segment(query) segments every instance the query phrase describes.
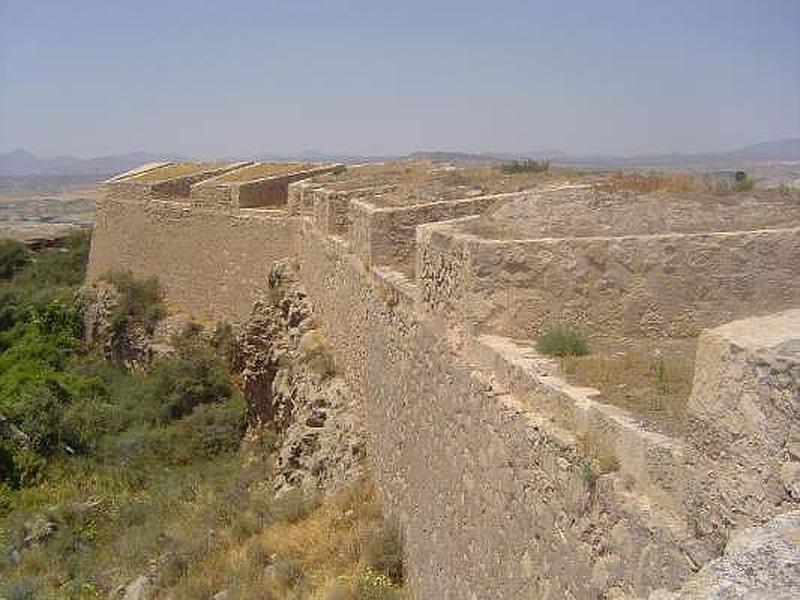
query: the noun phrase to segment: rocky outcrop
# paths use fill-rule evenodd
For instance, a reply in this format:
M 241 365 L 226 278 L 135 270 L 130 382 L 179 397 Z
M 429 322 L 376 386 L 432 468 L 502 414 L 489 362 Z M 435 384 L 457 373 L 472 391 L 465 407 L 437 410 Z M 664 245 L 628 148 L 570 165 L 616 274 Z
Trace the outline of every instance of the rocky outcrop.
M 79 299 L 83 318 L 84 338 L 88 344 L 96 348 L 104 359 L 128 370 L 141 371 L 147 369 L 154 359 L 173 354 L 175 350 L 172 342 L 175 336 L 187 333 L 191 327 L 197 328 L 195 332 L 211 339 L 214 330 L 205 330 L 184 313 L 174 313 L 162 316 L 156 323 L 150 326 L 135 319 L 126 319 L 124 327 L 114 327 L 114 315 L 121 302 L 121 294 L 113 283 L 101 279 L 81 290 Z
M 765 599 L 780 600 L 800 597 L 800 511 L 792 511 L 778 516 L 766 525 L 748 528 L 736 532 L 727 543 L 724 555 L 703 567 L 677 594 L 653 593 L 650 600 L 708 600 Z
M 251 317 L 240 335 L 236 362 L 241 371 L 242 383 L 248 404 L 250 433 L 266 428 L 276 431 L 280 440 L 276 463 L 275 489 L 278 494 L 295 487 L 307 492 L 334 490 L 362 476 L 365 453 L 365 435 L 354 396 L 342 378 L 337 377 L 332 353 L 314 319 L 313 309 L 307 296 L 287 262 L 274 264 L 269 276 L 269 291 L 266 298 L 255 303 Z
M 131 370 L 142 370 L 151 362 L 153 355 L 150 336 L 143 325 L 136 323 L 128 323 L 124 329 L 115 330 L 113 323 L 113 315 L 121 300 L 120 293 L 112 283 L 103 280 L 99 280 L 92 285 L 81 289 L 80 302 L 83 316 L 84 338 L 91 345 L 98 349 L 104 359 Z

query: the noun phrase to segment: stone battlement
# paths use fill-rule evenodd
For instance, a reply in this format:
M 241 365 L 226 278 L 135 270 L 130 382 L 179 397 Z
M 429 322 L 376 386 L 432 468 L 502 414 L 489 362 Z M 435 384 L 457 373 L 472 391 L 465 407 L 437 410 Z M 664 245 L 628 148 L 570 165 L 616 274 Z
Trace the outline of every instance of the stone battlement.
M 660 590 L 678 590 L 697 571 L 720 555 L 730 534 L 799 507 L 800 479 L 800 200 L 777 192 L 654 194 L 609 193 L 588 182 L 572 182 L 554 175 L 513 174 L 401 160 L 383 165 L 229 164 L 151 165 L 110 180 L 98 209 L 90 259 L 89 278 L 116 267 L 159 277 L 172 304 L 200 318 L 245 319 L 254 300 L 266 291 L 271 263 L 291 256 L 333 350 L 339 370 L 362 400 L 375 476 L 405 534 L 410 583 L 418 598 L 554 598 L 645 597 Z M 532 340 L 551 323 L 581 325 L 593 340 L 652 340 L 696 344 L 695 376 L 682 429 L 662 430 L 592 389 L 567 383 L 558 361 L 538 354 Z

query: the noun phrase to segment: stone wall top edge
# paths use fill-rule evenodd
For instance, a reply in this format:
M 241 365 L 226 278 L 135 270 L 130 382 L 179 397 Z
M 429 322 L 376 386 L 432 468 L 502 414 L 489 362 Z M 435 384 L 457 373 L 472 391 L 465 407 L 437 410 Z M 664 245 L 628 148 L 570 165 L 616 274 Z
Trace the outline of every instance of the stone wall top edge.
M 396 296 L 385 298 L 383 299 L 391 304 L 400 301 L 404 302 L 407 306 L 414 307 L 418 294 L 417 286 L 408 276 L 394 269 L 381 265 L 383 266 L 374 266 L 370 269 L 369 274 L 372 282 L 387 286 Z
M 700 240 L 704 238 L 719 239 L 755 236 L 760 235 L 790 234 L 794 233 L 800 236 L 800 227 L 753 229 L 748 229 L 729 231 L 713 231 L 689 233 L 670 232 L 650 234 L 629 234 L 614 236 L 576 236 L 529 238 L 517 238 L 503 239 L 482 237 L 474 233 L 459 230 L 458 226 L 470 220 L 480 219 L 480 215 L 474 215 L 457 219 L 422 224 L 417 227 L 422 230 L 434 230 L 440 235 L 440 239 L 444 237 L 461 240 L 470 241 L 483 246 L 508 246 L 531 245 L 571 242 L 600 242 L 666 240 Z
M 753 353 L 770 352 L 783 355 L 787 358 L 800 362 L 800 307 L 788 309 L 780 312 L 736 320 L 705 331 L 700 336 L 701 344 L 715 339 L 723 340 L 728 344 Z
M 155 209 L 161 209 L 181 211 L 185 214 L 198 214 L 267 221 L 277 221 L 286 222 L 289 218 L 289 214 L 286 210 L 273 208 L 226 208 L 222 208 L 211 205 L 193 203 L 188 199 L 172 200 L 174 199 L 154 198 L 144 204 L 135 200 L 114 197 L 106 199 L 104 203 L 121 204 L 136 207 L 144 210 Z
M 531 343 L 525 344 L 521 341 L 494 335 L 481 335 L 474 339 L 473 343 L 480 344 L 482 353 L 495 354 L 494 359 L 505 362 L 514 367 L 514 374 L 528 379 L 544 390 L 563 396 L 572 405 L 583 410 L 597 410 L 606 418 L 645 440 L 647 443 L 679 451 L 682 444 L 678 438 L 643 427 L 640 420 L 630 411 L 604 402 L 601 392 L 596 388 L 571 385 L 558 373 L 557 362 L 553 359 L 539 354 L 533 350 Z M 504 369 L 495 371 L 500 375 L 500 382 L 512 388 L 508 377 L 503 377 Z M 518 352 L 521 345 L 525 346 L 530 355 L 525 356 Z
M 540 355 L 532 362 L 517 359 L 502 350 L 498 341 L 511 342 L 509 338 L 498 336 L 484 335 L 477 338 L 462 332 L 460 338 L 468 341 L 467 347 L 475 343 L 483 347 L 478 353 L 468 353 L 476 366 L 493 370 L 495 361 L 485 362 L 474 358 L 488 350 L 499 358 L 513 364 L 523 376 L 528 378 L 543 390 L 562 396 L 580 412 L 594 411 L 631 435 L 640 437 L 644 445 L 661 447 L 677 454 L 681 451 L 682 443 L 679 439 L 645 427 L 633 413 L 602 401 L 602 393 L 594 388 L 573 386 L 551 369 L 544 375 L 541 371 L 541 364 L 533 364 L 545 360 L 556 363 Z M 365 284 L 380 289 L 384 285 L 400 296 L 401 303 L 413 310 L 415 319 L 426 326 L 438 330 L 434 320 L 424 312 L 416 309 L 416 285 L 404 274 L 383 265 L 366 270 L 358 269 Z M 328 251 L 334 252 L 343 258 L 357 259 L 350 256 L 346 246 L 336 236 L 324 235 L 315 229 L 314 233 L 318 240 L 311 239 L 311 243 L 322 243 Z M 503 387 L 512 388 L 510 380 L 499 380 Z M 519 405 L 533 414 L 539 413 L 523 403 Z M 307 217 L 302 217 L 308 227 L 314 223 Z M 390 304 L 394 304 L 392 300 L 384 298 Z
M 270 175 L 242 181 L 218 181 L 229 175 L 233 171 L 246 168 L 258 164 L 255 162 L 249 162 L 229 171 L 216 175 L 211 178 L 203 180 L 192 185 L 192 188 L 216 187 L 225 188 L 238 188 L 261 185 L 266 183 L 279 182 L 287 182 L 291 184 L 306 183 L 301 180 L 326 173 L 341 166 L 339 163 L 323 164 L 316 168 L 307 168 L 294 171 L 288 171 L 284 173 Z M 299 181 L 293 181 L 292 178 L 299 178 Z
M 112 187 L 116 189 L 124 189 L 156 191 L 162 188 L 185 182 L 189 183 L 190 189 L 207 180 L 219 176 L 246 165 L 239 163 L 233 163 L 229 165 L 185 175 L 180 175 L 155 181 L 139 181 L 134 178 L 178 163 L 165 163 L 151 169 L 146 169 L 127 175 L 123 179 L 118 176 L 100 183 L 104 187 Z
M 150 172 L 175 163 L 167 161 L 158 161 L 156 162 L 147 163 L 111 177 L 108 179 L 100 182 L 101 185 L 123 181 L 128 178 Z
M 453 199 L 437 200 L 427 202 L 423 202 L 401 206 L 380 206 L 375 204 L 364 198 L 350 199 L 351 204 L 356 206 L 360 209 L 369 213 L 392 214 L 413 212 L 422 208 L 445 206 L 454 206 L 467 205 L 516 198 L 529 194 L 532 190 L 483 195 Z

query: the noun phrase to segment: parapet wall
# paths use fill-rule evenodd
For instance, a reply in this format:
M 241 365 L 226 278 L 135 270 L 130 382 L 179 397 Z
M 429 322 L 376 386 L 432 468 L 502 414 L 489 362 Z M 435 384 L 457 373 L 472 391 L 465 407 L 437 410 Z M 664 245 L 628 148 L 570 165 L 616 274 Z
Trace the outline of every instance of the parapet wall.
M 159 164 L 124 174 L 106 182 L 104 198 L 98 203 L 88 271 L 89 280 L 93 280 L 114 269 L 127 269 L 140 276 L 157 276 L 173 306 L 200 318 L 242 320 L 249 314 L 253 303 L 263 291 L 271 263 L 289 255 L 289 228 L 285 209 L 288 184 L 292 181 L 330 170 L 331 166 L 296 165 L 292 163 L 271 165 L 266 176 L 263 166 L 250 163 L 186 165 Z
M 637 597 L 652 589 L 675 586 L 692 571 L 682 549 L 691 536 L 669 514 L 643 510 L 641 497 L 627 492 L 616 474 L 595 477 L 573 434 L 551 423 L 494 380 L 491 371 L 467 360 L 444 329 L 417 315 L 411 298 L 378 271 L 369 272 L 341 243 L 318 234 L 309 219 L 300 226 L 299 260 L 301 276 L 337 355 L 337 366 L 363 398 L 372 464 L 389 509 L 404 527 L 410 582 L 417 598 L 595 598 L 615 591 Z
M 422 300 L 430 309 L 446 315 L 451 321 L 474 327 L 478 331 L 532 338 L 555 322 L 577 323 L 596 334 L 642 337 L 696 337 L 702 329 L 754 314 L 762 314 L 800 305 L 800 227 L 705 233 L 530 239 L 486 239 L 462 230 L 467 220 L 455 223 L 431 224 L 419 228 L 417 266 Z
M 800 466 L 787 449 L 798 422 L 797 354 L 800 344 L 800 311 L 792 311 L 766 319 L 751 319 L 709 332 L 700 345 L 695 395 L 710 399 L 714 412 L 693 401 L 690 410 L 695 432 L 684 440 L 649 431 L 629 412 L 606 404 L 595 390 L 575 388 L 561 381 L 553 361 L 537 355 L 529 346 L 495 336 L 476 338 L 449 327 L 432 313 L 418 310 L 416 286 L 403 275 L 384 268 L 367 268 L 343 238 L 318 231 L 313 218 L 299 218 L 294 223 L 299 271 L 336 353 L 338 366 L 362 397 L 370 439 L 370 454 L 388 506 L 405 527 L 411 585 L 418 598 L 562 598 L 645 597 L 660 590 L 676 590 L 699 568 L 720 554 L 730 533 L 799 506 Z M 773 432 L 774 441 L 739 441 L 743 452 L 718 451 L 719 414 L 746 420 L 750 377 L 761 380 L 762 430 Z M 713 365 L 719 357 L 709 340 L 724 337 L 730 347 L 753 346 L 745 340 L 768 325 L 775 335 L 754 354 L 728 359 L 721 377 L 714 379 L 702 365 Z M 598 454 L 615 463 L 610 472 L 598 470 Z M 744 462 L 760 465 L 754 473 L 741 469 Z
M 153 200 L 143 204 L 110 199 L 98 204 L 87 278 L 94 280 L 113 269 L 128 269 L 140 276 L 157 276 L 165 289 L 170 304 L 201 319 L 241 319 L 248 315 L 254 302 L 264 290 L 270 264 L 285 257 L 289 246 L 286 216 L 282 211 L 242 210 L 233 214 L 223 213 L 177 202 Z

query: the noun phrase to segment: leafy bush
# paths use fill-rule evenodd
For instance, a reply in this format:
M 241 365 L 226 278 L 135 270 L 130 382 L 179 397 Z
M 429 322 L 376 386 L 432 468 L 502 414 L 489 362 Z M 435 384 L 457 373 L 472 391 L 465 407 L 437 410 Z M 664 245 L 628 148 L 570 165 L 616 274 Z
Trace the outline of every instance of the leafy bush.
M 49 249 L 34 253 L 29 253 L 29 258 L 22 268 L 14 271 L 13 277 L 9 280 L 0 277 L 0 332 L 7 331 L 20 323 L 28 321 L 34 312 L 45 310 L 48 306 L 57 305 L 71 309 L 75 308 L 75 287 L 83 283 L 88 255 L 89 236 L 88 231 L 80 230 L 67 236 L 62 247 Z
M 385 575 L 369 570 L 358 579 L 356 586 L 356 598 L 359 600 L 401 600 L 400 592 L 394 585 L 391 579 Z
M 23 243 L 12 239 L 0 239 L 0 280 L 5 279 L 9 279 L 17 272 L 28 263 L 31 258 L 31 253 Z
M 407 598 L 397 586 L 384 575 L 368 569 L 352 577 L 340 577 L 325 590 L 322 596 L 324 600 L 400 600 Z
M 538 351 L 544 354 L 561 357 L 574 356 L 583 356 L 589 354 L 589 346 L 586 337 L 580 330 L 568 325 L 556 325 L 548 330 L 538 337 L 536 345 Z
M 738 178 L 735 180 L 733 188 L 735 192 L 740 192 L 749 191 L 753 189 L 756 183 L 755 179 L 745 174 L 744 177 Z
M 158 321 L 166 315 L 166 310 L 163 300 L 162 292 L 157 278 L 153 277 L 142 279 L 136 277 L 129 271 L 111 271 L 100 278 L 110 283 L 116 288 L 119 294 L 119 300 L 111 316 L 112 330 L 116 336 L 124 333 L 132 323 L 142 324 L 148 333 L 152 333 Z
M 82 232 L 69 237 L 62 248 L 33 253 L 23 265 L 8 259 L 14 270 L 10 278 L 0 280 L 0 413 L 26 436 L 0 440 L 0 535 L 5 551 L 0 554 L 0 597 L 98 597 L 139 573 L 167 547 L 169 573 L 162 580 L 171 586 L 186 570 L 187 560 L 210 552 L 209 531 L 220 529 L 225 540 L 255 534 L 272 515 L 271 501 L 266 508 L 250 502 L 248 484 L 239 482 L 241 466 L 236 455 L 245 427 L 244 399 L 233 390 L 226 355 L 233 339 L 231 328 L 220 327 L 211 344 L 195 330 L 181 337 L 172 356 L 156 361 L 147 372 L 128 372 L 101 358 L 82 342 L 81 319 L 76 293 L 84 278 L 88 236 Z M 129 273 L 109 276 L 121 294 L 114 320 L 118 331 L 135 322 L 151 329 L 165 310 L 156 281 L 137 282 Z M 23 541 L 43 523 L 46 531 L 34 544 Z M 271 463 L 256 462 L 261 482 Z M 13 580 L 11 575 L 24 575 L 30 578 Z
M 185 351 L 174 357 L 167 358 L 156 364 L 153 373 L 156 384 L 155 394 L 160 398 L 167 418 L 179 418 L 188 414 L 197 406 L 216 402 L 230 398 L 233 392 L 233 388 L 226 366 L 209 349 L 197 346 L 193 352 Z
M 81 229 L 72 232 L 65 236 L 61 247 L 43 250 L 32 255 L 29 264 L 15 276 L 15 283 L 20 286 L 31 287 L 41 290 L 57 287 L 73 287 L 81 285 L 85 279 L 91 234 L 90 230 Z
M 35 600 L 38 594 L 36 584 L 32 579 L 25 577 L 17 577 L 9 580 L 2 588 L 2 597 L 11 600 Z
M 241 396 L 235 396 L 226 402 L 212 404 L 196 407 L 193 412 L 179 421 L 177 425 L 180 429 L 194 457 L 208 459 L 225 452 L 233 452 L 237 450 L 245 430 L 245 404 Z
M 539 161 L 530 159 L 523 159 L 521 160 L 515 160 L 505 163 L 500 166 L 501 171 L 507 174 L 528 173 L 538 173 L 548 171 L 550 167 L 550 160 L 543 160 Z

